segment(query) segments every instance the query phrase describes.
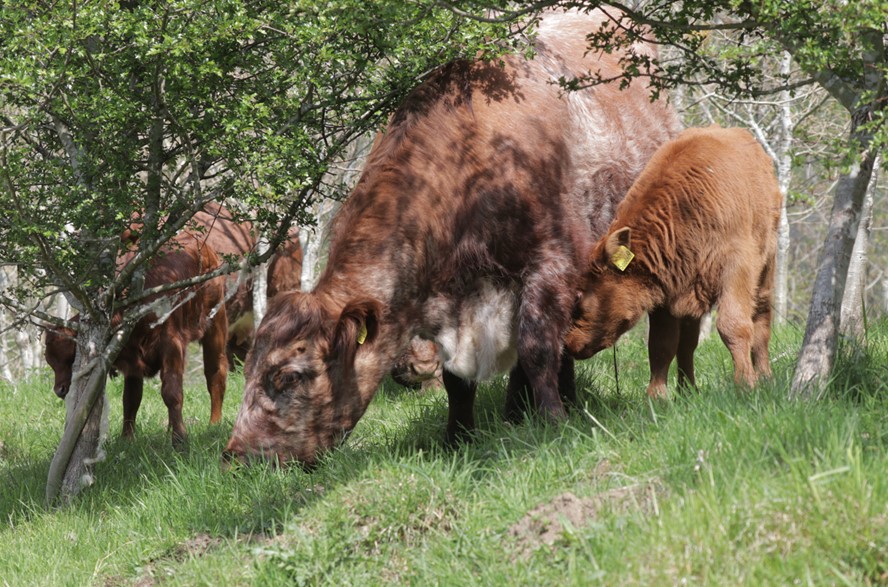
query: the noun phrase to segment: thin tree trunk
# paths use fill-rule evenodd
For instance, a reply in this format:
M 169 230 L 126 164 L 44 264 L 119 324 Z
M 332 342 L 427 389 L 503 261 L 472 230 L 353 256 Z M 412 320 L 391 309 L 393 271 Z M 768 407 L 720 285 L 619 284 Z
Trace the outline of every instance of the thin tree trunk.
M 792 97 L 789 91 L 782 91 L 780 95 L 781 107 L 779 131 L 775 154 L 778 182 L 783 199 L 777 235 L 777 250 L 775 262 L 775 275 L 773 301 L 775 320 L 778 324 L 786 321 L 788 307 L 788 269 L 790 242 L 790 230 L 787 213 L 787 199 L 792 171 L 791 153 L 793 124 L 792 113 Z M 790 52 L 784 52 L 781 60 L 780 73 L 788 76 L 791 70 L 792 58 Z
M 268 282 L 267 275 L 269 263 L 265 262 L 253 268 L 252 286 L 253 304 L 253 316 L 254 332 L 257 331 L 266 312 L 267 302 L 267 292 Z M 260 256 L 265 254 L 269 248 L 269 243 L 267 239 L 264 235 L 260 235 L 257 244 L 257 254 Z
M 845 336 L 862 340 L 865 334 L 865 305 L 864 300 L 866 284 L 866 272 L 870 233 L 872 220 L 874 192 L 877 178 L 878 159 L 871 177 L 861 213 L 861 219 L 852 251 L 847 280 L 841 308 L 841 333 Z
M 4 378 L 11 383 L 14 383 L 14 375 L 11 368 L 12 361 L 9 353 L 10 349 L 8 342 L 9 338 L 8 331 L 11 325 L 9 315 L 5 309 L 0 308 L 0 378 Z M 0 292 L 6 289 L 10 283 L 8 272 L 11 268 L 0 265 Z
M 868 150 L 873 136 L 861 129 L 861 124 L 866 121 L 870 111 L 867 106 L 853 113 L 849 144 L 858 154 L 858 161 L 848 173 L 842 175 L 837 183 L 829 226 L 815 281 L 806 329 L 789 396 L 796 398 L 817 398 L 822 395 L 835 361 L 840 321 L 841 301 L 843 297 L 851 254 L 861 216 L 861 212 L 877 153 Z

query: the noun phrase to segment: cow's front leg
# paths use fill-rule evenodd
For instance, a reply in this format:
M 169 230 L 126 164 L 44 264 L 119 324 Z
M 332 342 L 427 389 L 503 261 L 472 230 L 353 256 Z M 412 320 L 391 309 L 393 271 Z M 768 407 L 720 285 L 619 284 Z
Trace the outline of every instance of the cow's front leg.
M 136 416 L 141 404 L 143 393 L 143 378 L 138 376 L 126 376 L 124 380 L 123 400 L 123 417 L 122 436 L 126 438 L 132 438 L 134 435 Z
M 651 376 L 647 392 L 650 397 L 657 399 L 667 398 L 667 383 L 669 366 L 676 355 L 678 349 L 680 333 L 679 320 L 670 314 L 666 308 L 658 308 L 649 313 L 649 338 L 648 343 L 649 361 Z
M 574 289 L 550 274 L 540 274 L 529 278 L 525 285 L 518 318 L 518 357 L 519 365 L 526 375 L 537 412 L 550 420 L 559 421 L 566 419 L 567 414 L 559 393 L 559 382 L 562 363 L 563 338 L 571 322 L 570 312 L 575 301 L 571 293 Z M 575 400 L 575 389 L 572 394 Z
M 177 447 L 183 446 L 187 438 L 182 412 L 183 404 L 183 379 L 185 356 L 185 346 L 177 340 L 168 340 L 164 350 L 163 364 L 161 370 L 161 394 L 164 402 L 168 409 L 169 427 L 171 431 L 173 445 Z
M 467 435 L 474 429 L 474 402 L 477 385 L 474 381 L 465 380 L 445 369 L 443 373 L 444 386 L 448 396 L 448 423 L 446 435 L 447 444 L 453 446 L 466 439 Z
M 534 401 L 533 392 L 526 374 L 519 362 L 510 372 L 506 391 L 505 418 L 508 422 L 517 423 L 523 418 Z M 563 404 L 567 408 L 577 406 L 575 367 L 575 361 L 566 350 L 562 350 L 561 363 L 558 375 L 558 392 Z

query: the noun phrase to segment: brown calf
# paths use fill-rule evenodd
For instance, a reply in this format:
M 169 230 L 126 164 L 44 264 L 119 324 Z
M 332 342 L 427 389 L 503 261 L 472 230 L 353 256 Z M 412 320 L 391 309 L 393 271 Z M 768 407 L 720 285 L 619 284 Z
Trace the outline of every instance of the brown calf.
M 580 308 L 580 313 L 566 339 L 567 349 L 578 358 L 586 358 L 614 344 L 618 337 L 634 325 L 646 311 L 650 315 L 649 354 L 651 377 L 648 393 L 653 397 L 665 397 L 668 368 L 677 353 L 679 384 L 694 383 L 693 356 L 699 335 L 700 318 L 718 304 L 717 330 L 733 357 L 736 381 L 752 387 L 758 375 L 770 375 L 768 352 L 776 234 L 782 200 L 772 162 L 750 133 L 744 130 L 714 127 L 686 130 L 675 140 L 660 148 L 627 194 L 605 236 L 595 246 L 590 256 Z
M 219 423 L 226 384 L 228 365 L 225 350 L 227 335 L 227 317 L 223 308 L 210 319 L 210 313 L 223 303 L 224 281 L 219 277 L 187 289 L 187 293 L 192 295 L 174 309 L 162 324 L 154 325 L 158 318 L 153 312 L 138 322 L 112 366 L 124 376 L 122 435 L 128 437 L 133 436 L 137 412 L 141 404 L 144 378 L 160 373 L 162 398 L 168 409 L 170 427 L 174 444 L 181 444 L 187 436 L 182 415 L 183 395 L 182 389 L 186 347 L 191 341 L 199 341 L 203 349 L 204 372 L 211 401 L 211 423 Z M 220 260 L 214 251 L 191 233 L 182 233 L 174 240 L 172 245 L 152 262 L 145 278 L 145 289 L 185 280 L 208 272 L 219 266 Z M 45 357 L 55 374 L 54 392 L 64 398 L 70 388 L 75 352 L 75 333 L 68 329 L 47 329 Z M 171 304 L 179 304 L 183 291 L 178 291 L 171 295 Z
M 193 221 L 187 225 L 221 256 L 234 256 L 238 261 L 256 248 L 257 240 L 250 222 L 235 221 L 230 211 L 216 203 L 211 203 L 194 216 Z M 253 335 L 253 286 L 251 277 L 238 282 L 236 291 L 227 298 L 225 306 L 229 321 L 229 338 L 227 344 L 227 354 L 230 365 L 234 365 L 236 357 L 242 363 L 252 343 Z M 279 246 L 268 263 L 267 274 L 267 298 L 271 299 L 278 292 L 299 289 L 301 284 L 302 254 L 298 239 L 298 232 L 295 228 L 290 231 L 290 238 Z M 228 287 L 233 287 L 237 278 L 236 274 L 228 277 Z
M 440 68 L 406 98 L 374 145 L 357 186 L 338 213 L 331 232 L 329 262 L 314 291 L 282 294 L 272 300 L 247 359 L 245 396 L 226 450 L 231 456 L 252 455 L 310 463 L 356 425 L 384 377 L 415 335 L 437 342 L 444 365 L 444 381 L 449 400 L 448 439 L 454 440 L 473 427 L 474 383 L 519 365 L 538 412 L 556 420 L 566 416 L 557 385 L 563 369 L 562 352 L 589 246 L 606 228 L 617 204 L 658 145 L 676 134 L 677 122 L 671 109 L 649 100 L 648 88 L 637 82 L 623 91 L 614 83 L 564 95 L 556 80 L 600 69 L 605 77 L 619 72 L 619 54 L 586 55 L 586 34 L 601 25 L 602 14 L 549 13 L 541 21 L 534 60 L 508 55 L 502 63 L 458 61 Z

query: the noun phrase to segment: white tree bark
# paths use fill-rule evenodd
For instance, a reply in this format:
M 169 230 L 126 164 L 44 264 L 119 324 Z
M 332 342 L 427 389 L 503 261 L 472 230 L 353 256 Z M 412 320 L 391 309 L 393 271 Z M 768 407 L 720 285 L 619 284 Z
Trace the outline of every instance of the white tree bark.
M 0 378 L 6 379 L 9 383 L 14 383 L 15 379 L 14 374 L 11 367 L 12 363 L 12 358 L 10 352 L 8 331 L 11 326 L 11 321 L 8 313 L 4 310 L 0 308 Z M 9 268 L 4 266 L 0 266 L 0 293 L 9 285 L 8 272 Z
M 843 297 L 841 311 L 841 331 L 843 335 L 862 340 L 865 334 L 865 314 L 866 310 L 864 300 L 866 285 L 866 273 L 870 233 L 872 221 L 874 194 L 878 173 L 878 159 L 877 159 L 862 207 L 861 218 L 851 255 L 845 291 Z
M 876 157 L 869 147 L 872 141 L 871 135 L 860 130 L 860 124 L 866 120 L 869 110 L 865 108 L 853 114 L 849 146 L 857 149 L 858 161 L 848 173 L 842 175 L 837 182 L 829 226 L 818 268 L 804 337 L 790 392 L 790 397 L 819 398 L 824 391 L 827 380 L 834 366 L 839 332 L 841 303 L 843 297 L 851 254 L 861 216 L 861 211 Z
M 253 268 L 252 284 L 253 308 L 253 324 L 254 332 L 258 330 L 260 324 L 266 312 L 267 304 L 267 279 L 268 261 L 258 265 Z M 269 243 L 267 239 L 264 235 L 260 235 L 257 244 L 257 253 L 261 255 L 265 254 L 269 248 Z
M 790 230 L 787 212 L 787 199 L 792 173 L 792 164 L 791 153 L 793 128 L 792 97 L 789 91 L 781 91 L 780 96 L 780 121 L 774 156 L 779 186 L 783 200 L 778 228 L 773 300 L 775 322 L 780 323 L 785 322 L 788 309 L 788 269 L 790 242 Z M 791 70 L 792 59 L 790 53 L 784 51 L 780 66 L 780 74 L 788 76 Z

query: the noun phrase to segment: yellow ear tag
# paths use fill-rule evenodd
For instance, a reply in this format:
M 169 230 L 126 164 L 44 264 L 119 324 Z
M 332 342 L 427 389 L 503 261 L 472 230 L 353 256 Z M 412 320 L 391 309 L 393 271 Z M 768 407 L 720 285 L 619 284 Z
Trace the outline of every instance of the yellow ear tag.
M 621 271 L 625 271 L 626 268 L 635 256 L 627 247 L 620 245 L 611 257 L 611 262 Z
M 368 331 L 365 323 L 362 322 L 360 331 L 358 333 L 357 339 L 357 343 L 360 345 L 364 344 L 365 341 L 368 334 Z

